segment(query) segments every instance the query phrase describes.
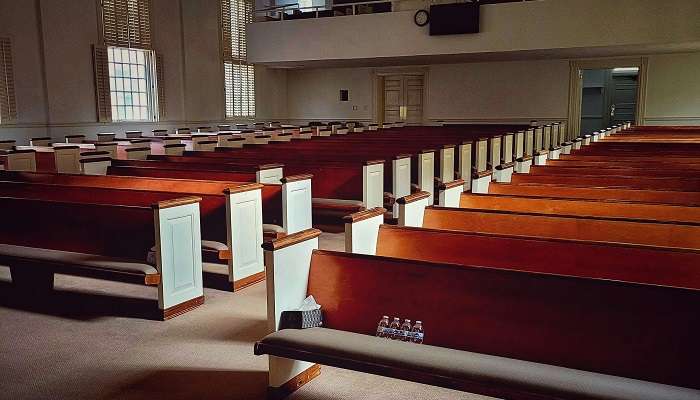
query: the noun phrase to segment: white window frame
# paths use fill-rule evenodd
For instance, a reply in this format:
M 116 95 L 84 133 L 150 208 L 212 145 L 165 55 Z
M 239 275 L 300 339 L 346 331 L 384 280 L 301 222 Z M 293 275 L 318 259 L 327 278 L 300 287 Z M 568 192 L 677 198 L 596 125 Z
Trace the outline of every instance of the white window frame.
M 109 55 L 108 65 L 109 73 L 112 122 L 150 122 L 157 121 L 159 116 L 158 107 L 158 95 L 155 83 L 156 79 L 155 56 L 152 50 L 111 46 L 107 47 Z M 144 55 L 144 64 L 138 63 L 134 64 L 129 61 L 129 64 L 121 63 L 122 65 L 137 66 L 144 65 L 144 78 L 118 77 L 116 74 L 116 69 L 112 66 L 116 63 L 112 59 L 112 53 L 116 50 L 131 52 L 142 52 Z M 133 93 L 145 93 L 146 97 L 145 105 L 146 111 L 146 118 L 134 118 L 132 113 L 132 118 L 128 118 L 119 112 L 119 107 L 145 107 L 141 104 L 137 105 L 133 105 Z M 144 81 L 146 90 L 145 92 L 134 92 L 133 89 L 126 91 L 122 85 L 122 90 L 118 90 L 119 84 L 118 79 L 129 79 L 132 84 L 135 80 Z M 118 101 L 121 92 L 125 98 L 127 93 L 132 94 L 132 105 L 123 105 Z

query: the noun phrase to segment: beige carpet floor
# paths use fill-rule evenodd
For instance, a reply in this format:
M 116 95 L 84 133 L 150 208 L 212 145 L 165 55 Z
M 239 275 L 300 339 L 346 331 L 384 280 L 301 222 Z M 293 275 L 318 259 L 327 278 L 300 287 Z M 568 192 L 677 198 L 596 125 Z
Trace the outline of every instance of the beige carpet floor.
M 266 333 L 265 284 L 261 283 L 235 293 L 205 288 L 206 303 L 199 309 L 166 322 L 154 321 L 145 310 L 155 307 L 156 289 L 121 283 L 57 275 L 54 293 L 37 298 L 35 294 L 16 291 L 10 284 L 9 269 L 0 266 L 0 399 L 230 399 L 264 399 L 267 379 L 267 358 L 252 355 L 252 344 Z M 322 367 L 322 375 L 291 396 L 292 400 L 369 399 L 441 399 L 484 399 L 475 395 L 327 367 Z M 321 248 L 343 250 L 343 234 L 324 234 L 321 239 Z

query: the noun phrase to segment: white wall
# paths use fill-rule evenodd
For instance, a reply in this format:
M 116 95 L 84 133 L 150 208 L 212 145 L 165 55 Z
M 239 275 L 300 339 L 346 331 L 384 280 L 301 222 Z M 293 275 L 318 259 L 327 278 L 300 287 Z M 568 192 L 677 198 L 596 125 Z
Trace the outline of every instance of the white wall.
M 563 120 L 567 115 L 569 65 L 566 60 L 498 62 L 434 65 L 427 67 L 427 77 L 424 114 L 424 121 L 444 120 L 450 122 L 528 122 L 532 119 L 545 120 Z M 375 120 L 373 101 L 373 82 L 374 68 L 329 68 L 325 69 L 292 70 L 288 71 L 288 104 L 289 118 L 294 121 L 323 120 Z M 339 89 L 350 89 L 350 101 L 346 103 L 339 101 Z M 425 70 L 421 67 L 415 71 Z
M 535 61 L 500 62 L 434 65 L 429 68 L 428 93 L 428 102 L 424 118 L 431 120 L 460 121 L 466 122 L 497 121 L 528 122 L 532 119 L 543 120 L 558 120 L 566 118 L 569 86 L 569 63 L 564 60 L 541 60 Z
M 0 0 L 0 35 L 10 37 L 13 43 L 14 49 L 13 53 L 15 66 L 14 70 L 15 80 L 15 87 L 17 95 L 21 94 L 24 101 L 17 103 L 18 113 L 25 122 L 32 123 L 45 121 L 47 113 L 46 94 L 43 84 L 42 52 L 40 47 L 41 33 L 36 27 L 38 16 L 36 2 L 27 2 Z M 22 51 L 16 51 L 20 48 L 26 49 Z
M 371 120 L 373 111 L 372 80 L 372 68 L 333 68 L 331 69 L 317 69 L 289 70 L 287 80 L 287 102 L 288 116 L 293 122 L 311 120 Z M 349 89 L 349 102 L 341 102 L 339 96 L 339 89 Z M 353 106 L 357 107 L 357 110 L 353 110 Z
M 543 121 L 566 120 L 568 113 L 569 79 L 569 60 L 535 60 L 526 61 L 492 62 L 432 65 L 427 67 L 427 76 L 424 115 L 425 122 L 440 120 L 451 122 L 477 123 L 481 122 L 526 123 L 532 119 Z M 377 120 L 373 113 L 373 68 L 321 68 L 315 69 L 289 70 L 287 80 L 289 118 L 295 122 L 314 120 Z M 700 125 L 700 53 L 649 55 L 646 113 L 645 124 L 657 124 Z M 342 103 L 337 99 L 340 88 L 350 90 L 350 102 Z M 352 110 L 353 105 L 359 106 L 357 111 Z M 424 67 L 414 67 L 419 72 Z
M 648 72 L 647 97 L 645 123 L 651 125 L 700 125 L 700 53 L 691 53 L 687 54 L 677 54 L 655 55 L 649 57 Z
M 302 63 L 317 60 L 371 60 L 390 57 L 423 57 L 433 55 L 447 55 L 556 50 L 574 50 L 582 54 L 581 49 L 594 50 L 604 48 L 619 51 L 619 46 L 640 46 L 677 45 L 700 42 L 700 26 L 697 22 L 700 11 L 700 0 L 685 0 L 558 0 L 554 1 L 534 1 L 487 5 L 481 7 L 481 32 L 473 35 L 428 36 L 428 27 L 418 28 L 413 21 L 414 11 L 409 11 L 328 18 L 256 23 L 249 26 L 249 60 L 263 63 Z
M 183 40 L 185 44 L 185 62 L 184 67 L 186 84 L 184 94 L 185 102 L 185 120 L 220 120 L 224 118 L 223 66 L 221 59 L 218 20 L 219 22 L 219 0 L 182 0 L 182 13 L 185 17 L 182 24 L 184 35 Z
M 72 0 L 68 1 L 48 0 L 0 0 L 0 36 L 10 36 L 13 42 L 14 66 L 18 123 L 0 125 L 0 138 L 16 139 L 23 145 L 29 137 L 50 136 L 58 139 L 67 134 L 81 133 L 92 136 L 99 132 L 112 132 L 121 133 L 126 130 L 142 130 L 146 132 L 156 128 L 172 129 L 183 126 L 214 125 L 224 121 L 223 72 L 220 49 L 219 0 L 152 0 L 152 31 L 154 48 L 164 59 L 166 111 L 164 119 L 156 123 L 149 122 L 104 124 L 97 121 L 92 53 L 92 45 L 99 43 L 98 2 L 94 0 Z M 260 69 L 262 81 L 257 86 L 257 111 L 262 118 L 282 119 L 286 114 L 286 71 Z
M 263 121 L 273 121 L 285 120 L 288 118 L 287 105 L 287 71 L 283 69 L 270 69 L 263 66 L 255 66 L 256 86 L 256 118 Z

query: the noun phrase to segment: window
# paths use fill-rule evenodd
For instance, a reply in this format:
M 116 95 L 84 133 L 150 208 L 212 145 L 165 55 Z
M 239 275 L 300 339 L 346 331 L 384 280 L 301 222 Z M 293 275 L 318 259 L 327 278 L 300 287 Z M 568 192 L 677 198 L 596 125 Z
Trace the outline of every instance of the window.
M 0 37 L 0 123 L 4 123 L 15 122 L 17 115 L 15 97 L 12 52 L 11 43 L 10 38 Z
M 114 47 L 108 47 L 108 64 L 110 81 L 111 109 L 112 119 L 117 121 L 148 120 L 154 119 L 154 113 L 152 75 L 152 51 Z
M 150 26 L 150 0 L 101 0 L 102 30 L 105 47 L 95 46 L 95 63 L 98 115 L 99 121 L 138 121 L 155 120 L 163 115 L 164 95 L 161 57 L 157 57 L 152 48 Z
M 238 118 L 242 117 L 253 118 L 255 114 L 255 75 L 254 66 L 247 62 L 246 24 L 252 22 L 253 2 L 245 0 L 221 0 L 224 77 L 225 103 L 225 112 L 226 118 Z

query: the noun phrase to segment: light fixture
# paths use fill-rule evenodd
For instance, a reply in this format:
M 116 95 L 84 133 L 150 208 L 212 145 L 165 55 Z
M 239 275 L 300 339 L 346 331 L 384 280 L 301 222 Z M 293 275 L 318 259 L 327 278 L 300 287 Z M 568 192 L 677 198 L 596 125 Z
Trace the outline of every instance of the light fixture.
M 613 73 L 616 74 L 621 74 L 625 73 L 627 74 L 634 73 L 638 73 L 639 69 L 638 67 L 621 67 L 619 68 L 613 68 Z

